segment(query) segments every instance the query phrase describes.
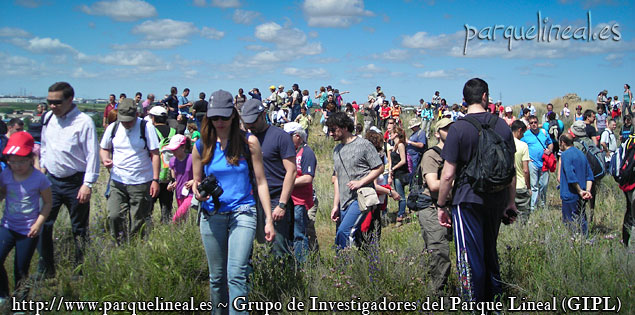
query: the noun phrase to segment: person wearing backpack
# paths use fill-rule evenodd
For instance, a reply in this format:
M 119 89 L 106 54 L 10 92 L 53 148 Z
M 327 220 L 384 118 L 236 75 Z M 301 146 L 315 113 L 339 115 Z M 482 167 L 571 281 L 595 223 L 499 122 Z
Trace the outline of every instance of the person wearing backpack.
M 437 145 L 431 148 L 424 153 L 411 183 L 411 194 L 415 191 L 415 186 L 423 188 L 419 192 L 419 197 L 427 201 L 427 206 L 421 209 L 417 209 L 417 216 L 421 229 L 422 236 L 425 243 L 425 250 L 431 255 L 429 268 L 434 290 L 437 292 L 443 292 L 450 272 L 451 263 L 449 253 L 449 243 L 452 238 L 452 229 L 440 225 L 437 215 L 437 210 L 434 206 L 438 196 L 440 181 L 440 172 L 444 162 L 440 154 L 443 149 L 446 138 L 450 127 L 453 123 L 452 119 L 444 118 L 437 122 L 435 129 L 435 136 L 438 140 Z
M 594 178 L 593 173 L 585 155 L 578 149 L 574 146 L 574 142 L 570 134 L 563 134 L 560 138 L 560 145 L 562 149 L 561 160 L 560 181 L 560 196 L 562 200 L 562 221 L 576 231 L 578 227 L 586 237 L 588 234 L 588 225 L 585 212 L 586 201 L 591 199 L 592 194 L 591 192 Z M 570 223 L 574 223 L 573 227 Z
M 152 206 L 152 199 L 157 197 L 160 189 L 159 182 L 160 164 L 159 143 L 154 126 L 145 123 L 142 119 L 137 117 L 137 111 L 131 99 L 126 98 L 118 106 L 118 120 L 107 127 L 100 143 L 100 155 L 103 165 L 111 170 L 110 193 L 107 203 L 108 217 L 112 236 L 119 242 L 127 237 L 128 231 L 132 234 L 138 233 L 146 222 L 147 218 Z M 124 229 L 125 218 L 123 208 L 130 212 L 130 229 Z
M 161 209 L 161 223 L 169 223 L 172 217 L 172 207 L 174 196 L 174 192 L 168 189 L 168 187 L 172 179 L 169 165 L 172 154 L 164 149 L 169 143 L 171 139 L 177 132 L 175 128 L 171 128 L 167 123 L 167 110 L 161 106 L 155 106 L 150 109 L 149 114 L 150 115 L 158 137 L 159 145 L 160 164 L 159 183 L 159 192 L 157 196 L 153 198 L 151 207 L 148 216 L 148 222 L 152 222 L 152 214 L 154 205 L 158 199 Z
M 529 167 L 531 183 L 531 202 L 530 206 L 531 212 L 535 211 L 537 206 L 543 208 L 546 206 L 546 199 L 549 176 L 549 171 L 543 171 L 543 154 L 549 155 L 553 153 L 553 144 L 551 139 L 546 130 L 539 128 L 537 116 L 528 116 L 529 128 L 524 134 L 521 140 L 527 144 L 529 148 L 529 153 L 531 160 Z
M 559 149 L 558 146 L 558 142 L 559 137 L 564 131 L 564 123 L 558 119 L 555 112 L 550 112 L 547 116 L 547 121 L 543 124 L 542 128 L 546 131 L 550 138 L 553 144 L 553 152 L 557 158 L 558 156 Z
M 584 122 L 576 121 L 571 128 L 572 133 L 575 137 L 573 145 L 585 155 L 589 163 L 594 176 L 594 185 L 592 186 L 590 191 L 592 196 L 589 202 L 590 206 L 589 213 L 589 222 L 593 222 L 595 205 L 595 199 L 598 187 L 601 179 L 606 173 L 605 155 L 595 144 L 592 139 L 588 135 L 587 129 L 589 125 Z
M 600 140 L 600 144 L 605 155 L 605 162 L 608 164 L 615 153 L 617 149 L 617 140 L 614 131 L 616 128 L 616 121 L 611 118 L 607 124 L 607 128 L 601 133 Z
M 486 112 L 489 96 L 489 90 L 486 82 L 478 78 L 473 78 L 466 82 L 463 91 L 464 100 L 469 104 L 467 115 L 453 123 L 450 127 L 441 156 L 445 161 L 442 172 L 438 198 L 436 205 L 439 223 L 449 229 L 454 221 L 454 235 L 456 242 L 457 266 L 462 285 L 461 290 L 463 301 L 492 301 L 502 293 L 502 285 L 496 248 L 497 238 L 501 222 L 510 223 L 515 221 L 517 212 L 515 204 L 515 189 L 516 181 L 514 165 L 515 147 L 512 132 L 503 119 Z M 451 204 L 448 198 L 454 182 L 454 187 Z M 452 220 L 448 212 L 451 206 Z

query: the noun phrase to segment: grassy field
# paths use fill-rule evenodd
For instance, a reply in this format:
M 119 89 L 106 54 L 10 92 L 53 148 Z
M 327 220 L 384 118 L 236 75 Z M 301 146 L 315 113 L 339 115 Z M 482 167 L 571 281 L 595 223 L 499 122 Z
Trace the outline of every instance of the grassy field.
M 254 249 L 250 301 L 281 302 L 282 309 L 272 313 L 307 313 L 307 310 L 295 312 L 288 309 L 286 304 L 295 299 L 308 305 L 313 296 L 322 301 L 338 301 L 381 302 L 385 297 L 388 302 L 414 302 L 419 306 L 428 299 L 436 302 L 439 296 L 433 295 L 428 274 L 428 259 L 415 213 L 409 214 L 407 223 L 398 228 L 393 224 L 383 229 L 380 243 L 371 245 L 367 251 L 346 250 L 336 256 L 333 248 L 335 225 L 329 218 L 333 193 L 331 182 L 333 140 L 324 138 L 319 125 L 313 124 L 309 143 L 318 157 L 318 171 L 314 183 L 320 201 L 316 227 L 321 251 L 312 255 L 304 267 L 298 268 L 288 261 L 278 261 L 270 255 L 267 247 L 259 245 Z M 620 299 L 622 314 L 634 314 L 635 255 L 620 244 L 622 221 L 625 209 L 625 198 L 610 176 L 601 181 L 594 222 L 590 223 L 590 234 L 588 239 L 573 235 L 561 223 L 560 201 L 553 173 L 548 192 L 548 208 L 533 213 L 527 223 L 502 226 L 498 241 L 498 251 L 506 297 L 525 298 L 530 301 L 550 301 L 556 296 L 558 312 L 563 312 L 560 303 L 564 298 L 582 296 L 607 296 L 612 307 Z M 207 263 L 195 219 L 195 214 L 192 210 L 188 221 L 178 225 L 161 225 L 158 218 L 160 211 L 157 204 L 154 214 L 154 225 L 147 240 L 134 240 L 118 248 L 107 232 L 106 201 L 103 196 L 108 176 L 103 168 L 91 200 L 91 241 L 82 270 L 83 278 L 73 277 L 73 244 L 67 212 L 62 208 L 56 226 L 55 235 L 58 278 L 32 282 L 31 298 L 38 301 L 49 301 L 63 296 L 66 301 L 154 301 L 156 296 L 167 301 L 189 301 L 192 296 L 197 303 L 209 300 Z M 445 297 L 457 296 L 459 285 L 452 256 L 453 267 Z M 12 253 L 5 263 L 8 274 L 12 275 Z M 398 205 L 391 199 L 388 210 L 394 215 Z M 33 273 L 38 258 L 36 253 L 32 261 Z M 397 311 L 374 311 L 373 313 L 397 313 Z M 362 314 L 361 310 L 349 313 Z M 454 253 L 452 242 L 450 253 Z

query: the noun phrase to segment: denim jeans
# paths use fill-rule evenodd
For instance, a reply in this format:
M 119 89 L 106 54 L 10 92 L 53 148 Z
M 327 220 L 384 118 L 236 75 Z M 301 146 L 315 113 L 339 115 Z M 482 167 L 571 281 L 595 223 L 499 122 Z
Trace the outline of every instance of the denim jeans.
M 353 243 L 359 246 L 361 239 L 361 226 L 364 217 L 360 211 L 357 200 L 354 200 L 349 204 L 347 208 L 340 210 L 340 216 L 337 223 L 336 232 L 335 244 L 338 249 L 343 249 L 349 247 Z
M 294 226 L 294 206 L 291 198 L 289 198 L 287 202 L 287 206 L 284 217 L 278 221 L 274 221 L 274 227 L 276 234 L 273 243 L 272 249 L 274 254 L 278 257 L 283 257 L 289 255 L 293 255 L 292 246 L 293 248 L 294 232 L 293 224 Z M 271 211 L 273 212 L 279 203 L 280 194 L 270 196 L 271 206 Z
M 307 235 L 307 225 L 309 220 L 307 211 L 306 206 L 302 205 L 296 205 L 294 208 L 294 223 L 293 227 L 294 231 L 294 253 L 296 258 L 298 262 L 302 263 L 306 260 L 306 256 L 309 250 L 309 241 Z
M 210 296 L 212 304 L 216 307 L 220 303 L 228 303 L 228 309 L 214 309 L 213 314 L 239 314 L 230 306 L 236 297 L 248 297 L 248 290 L 247 279 L 249 275 L 249 264 L 256 227 L 256 210 L 255 205 L 240 206 L 236 211 L 229 213 L 204 214 L 200 223 L 200 232 L 208 263 L 210 275 Z
M 542 167 L 537 167 L 534 163 L 530 161 L 529 164 L 530 179 L 531 191 L 532 191 L 530 208 L 532 212 L 535 210 L 537 205 L 541 207 L 545 207 L 547 189 L 549 177 L 549 172 L 542 172 Z
M 586 205 L 586 201 L 581 199 L 576 200 L 578 201 L 568 202 L 562 202 L 562 220 L 573 232 L 580 231 L 586 236 L 588 236 L 588 225 L 585 211 Z
M 395 189 L 401 197 L 401 198 L 398 203 L 399 210 L 397 216 L 400 217 L 404 217 L 405 213 L 406 205 L 406 199 L 405 192 L 404 183 L 402 183 L 402 180 L 397 177 L 394 177 L 394 185 Z
M 5 298 L 10 297 L 8 278 L 4 264 L 7 257 L 11 250 L 15 247 L 14 264 L 14 275 L 15 285 L 14 290 L 18 289 L 21 280 L 28 275 L 30 263 L 38 243 L 38 237 L 34 238 L 30 238 L 24 235 L 8 229 L 4 227 L 0 227 L 0 297 Z

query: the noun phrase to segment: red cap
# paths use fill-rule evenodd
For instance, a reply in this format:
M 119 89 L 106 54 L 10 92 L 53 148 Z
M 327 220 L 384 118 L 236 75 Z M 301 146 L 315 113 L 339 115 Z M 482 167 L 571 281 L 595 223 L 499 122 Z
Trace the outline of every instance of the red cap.
M 3 154 L 8 155 L 27 156 L 32 153 L 34 145 L 34 138 L 27 132 L 21 131 L 13 134 L 9 139 L 5 148 L 4 149 Z

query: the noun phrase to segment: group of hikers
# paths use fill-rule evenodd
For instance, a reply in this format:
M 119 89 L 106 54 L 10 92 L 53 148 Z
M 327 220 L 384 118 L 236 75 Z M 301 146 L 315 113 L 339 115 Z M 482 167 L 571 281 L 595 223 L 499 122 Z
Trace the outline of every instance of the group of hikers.
M 118 244 L 136 234 L 144 235 L 151 226 L 154 203 L 159 200 L 161 223 L 186 221 L 189 208 L 197 206 L 200 232 L 209 267 L 211 300 L 215 306 L 247 295 L 253 241 L 269 242 L 272 253 L 302 266 L 310 252 L 319 250 L 314 226 L 318 204 L 313 183 L 319 163 L 308 142 L 309 128 L 318 114 L 326 136 L 337 142 L 332 157 L 333 200 L 330 217 L 336 224 L 334 244 L 338 252 L 352 247 L 364 249 L 373 239 L 379 241 L 382 225 L 386 224 L 388 197 L 398 202 L 397 227 L 407 222 L 406 208 L 416 212 L 427 251 L 432 255 L 430 271 L 433 289 L 440 293 L 445 289 L 450 269 L 450 240 L 454 237 L 462 297 L 471 301 L 490 301 L 503 292 L 495 244 L 501 223 L 526 222 L 533 211 L 546 207 L 549 172 L 556 172 L 562 203 L 562 219 L 574 231 L 587 236 L 586 202 L 592 222 L 598 183 L 606 173 L 613 175 L 626 195 L 627 205 L 623 228 L 623 244 L 628 246 L 633 227 L 635 145 L 631 118 L 625 115 L 623 131 L 617 141 L 614 118 L 598 133 L 597 112 L 590 110 L 566 132 L 551 104 L 541 122 L 528 104 L 529 115 L 511 119 L 512 109 L 490 101 L 488 83 L 475 77 L 464 84 L 462 104 L 449 107 L 437 90 L 430 103 L 421 101 L 415 117 L 404 123 L 401 105 L 393 97 L 389 102 L 379 85 L 364 104 L 344 103 L 343 93 L 328 86 L 315 92 L 315 101 L 295 83 L 286 93 L 283 85 L 270 87 L 271 95 L 265 99 L 256 87 L 249 91 L 249 99 L 240 88 L 237 95 L 218 89 L 208 99 L 203 91 L 196 102 L 188 101 L 189 88 L 179 95 L 176 86 L 160 102 L 150 93 L 144 102 L 140 92 L 133 99 L 111 95 L 102 119 L 103 135 L 99 140 L 94 121 L 73 103 L 74 91 L 70 84 L 58 81 L 49 87 L 47 99 L 26 133 L 19 122 L 9 122 L 2 154 L 8 166 L 0 175 L 0 194 L 7 201 L 0 229 L 0 263 L 15 246 L 15 288 L 26 278 L 34 250 L 39 250 L 38 277 L 56 277 L 52 230 L 62 204 L 68 209 L 75 243 L 75 264 L 81 266 L 87 241 L 91 193 L 99 175 L 100 163 L 109 170 L 107 210 L 110 234 Z M 2 265 L 0 269 L 0 297 L 5 301 L 10 295 L 7 273 Z M 14 296 L 24 299 L 26 290 L 16 290 Z M 178 209 L 172 214 L 173 199 Z

